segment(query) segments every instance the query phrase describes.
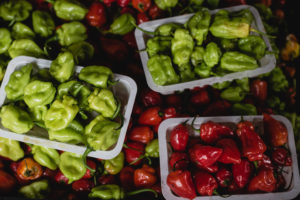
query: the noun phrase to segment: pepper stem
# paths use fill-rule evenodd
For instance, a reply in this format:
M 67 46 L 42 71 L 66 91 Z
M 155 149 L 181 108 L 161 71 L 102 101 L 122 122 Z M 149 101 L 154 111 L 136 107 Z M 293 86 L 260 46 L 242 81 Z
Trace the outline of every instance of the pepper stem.
M 122 128 L 124 124 L 124 116 L 122 115 L 120 115 L 120 118 L 121 122 L 119 127 L 115 128 L 115 130 L 118 130 Z
M 115 112 L 112 117 L 112 119 L 114 119 L 118 116 L 121 109 L 121 104 L 119 100 L 119 99 L 116 98 L 117 103 L 117 107 Z
M 251 28 L 250 31 L 252 31 L 261 35 L 266 36 L 270 38 L 274 38 L 273 39 L 277 37 L 275 36 L 273 36 L 258 30 L 253 28 Z
M 138 159 L 137 159 L 133 161 L 130 163 L 129 164 L 129 165 L 133 165 L 134 164 L 145 157 L 145 155 L 140 156 Z
M 192 121 L 192 122 L 191 126 L 194 131 L 199 131 L 200 133 L 200 129 L 196 129 L 194 126 L 194 122 L 196 118 L 196 116 L 195 116 Z
M 154 32 L 148 31 L 141 28 L 135 24 L 136 23 L 131 22 L 132 25 L 139 30 L 145 33 L 150 35 L 154 35 L 156 33 Z
M 147 192 L 152 192 L 155 196 L 156 199 L 158 196 L 157 192 L 155 190 L 151 189 L 141 189 L 139 190 L 138 190 L 130 192 L 127 193 L 126 196 L 132 196 L 140 193 Z
M 120 81 L 118 80 L 112 80 L 108 79 L 107 81 L 108 85 L 114 85 L 118 83 Z
M 88 169 L 93 173 L 97 170 L 93 169 L 87 165 L 86 160 L 87 155 L 94 150 L 92 149 L 94 148 L 92 148 L 88 146 L 87 147 L 83 155 L 82 154 L 82 159 L 84 166 Z

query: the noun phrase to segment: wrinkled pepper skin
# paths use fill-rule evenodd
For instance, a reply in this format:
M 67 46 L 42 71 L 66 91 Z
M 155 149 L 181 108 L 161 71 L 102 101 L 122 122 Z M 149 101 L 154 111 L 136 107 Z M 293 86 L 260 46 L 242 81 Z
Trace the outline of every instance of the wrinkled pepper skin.
M 42 37 L 46 38 L 52 35 L 55 29 L 55 24 L 51 16 L 48 12 L 38 10 L 34 10 L 32 14 L 32 20 L 33 28 L 34 32 L 41 36 Z
M 234 133 L 230 128 L 225 125 L 217 123 L 211 121 L 207 121 L 209 122 L 202 123 L 200 127 L 200 137 L 202 141 L 208 144 L 211 144 L 215 142 L 221 138 L 225 136 L 225 137 L 234 135 Z
M 80 71 L 79 76 L 78 76 L 80 80 L 84 81 L 94 86 L 102 88 L 107 88 L 108 86 L 108 81 L 113 79 L 113 75 L 112 71 L 108 67 L 102 66 L 88 66 L 86 67 L 85 67 Z
M 0 156 L 11 159 L 11 160 L 15 161 L 19 160 L 19 159 L 24 157 L 24 152 L 20 145 L 20 144 L 18 141 L 6 138 L 0 137 Z
M 94 149 L 95 150 L 106 150 L 117 142 L 118 138 L 119 138 L 120 130 L 116 130 L 120 125 L 119 123 L 111 121 L 106 119 L 103 116 L 99 115 L 89 123 L 85 128 L 85 137 L 86 135 L 88 145 Z
M 236 79 L 235 81 L 236 83 L 242 90 L 246 92 L 250 92 L 249 79 L 250 78 L 246 77 L 241 79 Z
M 204 61 L 208 67 L 214 67 L 219 62 L 221 55 L 221 51 L 217 44 L 213 42 L 210 42 L 206 47 L 203 57 Z
M 232 112 L 236 115 L 257 115 L 257 111 L 255 106 L 251 104 L 244 104 L 240 103 L 236 103 L 232 105 Z
M 155 169 L 145 164 L 140 168 L 136 169 L 134 172 L 134 185 L 137 187 L 143 187 L 145 188 L 153 186 L 156 183 L 157 179 L 155 172 Z
M 172 62 L 170 57 L 165 55 L 155 55 L 148 60 L 147 66 L 154 82 L 155 84 L 160 85 L 168 85 L 178 83 L 180 79 L 178 75 L 176 73 L 173 67 Z
M 8 52 L 11 58 L 15 58 L 15 57 L 23 55 L 25 56 L 40 57 L 44 57 L 44 55 L 45 55 L 43 51 L 33 40 L 29 39 L 17 39 L 19 40 L 14 40 L 13 42 L 8 50 Z
M 203 62 L 203 58 L 205 51 L 206 50 L 202 47 L 196 46 L 194 49 L 193 53 L 191 55 L 191 62 L 194 67 L 195 67 L 202 63 Z
M 117 200 L 124 199 L 125 195 L 124 190 L 117 185 L 113 184 L 107 184 L 105 185 L 101 185 L 93 188 L 89 194 L 88 197 L 91 198 L 99 198 L 105 200 L 110 200 L 112 199 Z
M 192 68 L 190 64 L 188 63 L 184 64 L 183 64 L 178 67 L 178 69 L 180 74 L 180 78 L 182 82 L 190 81 L 195 79 L 195 74 L 193 70 L 192 72 Z
M 69 96 L 64 96 L 62 100 L 56 99 L 51 105 L 45 116 L 45 124 L 47 128 L 53 131 L 56 131 L 61 130 L 67 127 L 71 121 L 73 121 L 79 110 L 79 108 L 77 105 L 77 101 L 73 98 Z
M 212 196 L 213 193 L 216 188 L 217 190 L 218 185 L 216 179 L 210 174 L 206 172 L 200 172 L 202 171 L 198 172 L 197 172 L 194 178 L 195 186 L 198 193 L 202 196 Z
M 136 22 L 135 18 L 129 13 L 125 13 L 116 18 L 110 26 L 110 29 L 108 30 L 108 34 L 109 33 L 117 35 L 124 35 L 134 30 Z
M 151 57 L 157 54 L 167 52 L 170 50 L 171 46 L 171 37 L 167 37 L 157 36 L 152 38 L 151 37 L 148 41 L 147 39 L 147 50 L 149 57 Z
M 77 20 L 83 20 L 88 11 L 88 9 L 86 8 L 77 1 L 75 0 L 56 0 L 54 3 L 54 10 L 57 16 L 58 17 L 64 20 L 72 21 Z
M 84 176 L 86 172 L 86 168 L 82 160 L 82 155 L 77 154 L 69 152 L 64 152 L 60 155 L 60 159 L 59 168 L 64 175 L 64 176 L 68 178 L 68 184 L 72 183 L 72 182 L 80 179 Z
M 4 19 L 6 21 L 22 21 L 26 20 L 29 16 L 32 9 L 32 6 L 28 1 L 24 0 L 11 0 L 9 1 L 5 1 L 1 2 L 0 9 L 0 17 Z
M 241 157 L 240 152 L 234 140 L 233 139 L 226 138 L 219 140 L 216 144 L 216 146 L 220 147 L 223 149 L 223 153 L 222 154 L 218 160 L 220 162 L 226 164 L 239 164 L 241 161 Z
M 73 21 L 73 22 L 66 23 L 56 30 L 56 34 L 57 34 L 60 45 L 64 46 L 68 46 L 75 43 L 86 40 L 87 38 L 86 28 L 82 23 L 77 21 Z
M 62 52 L 58 54 L 57 58 L 52 62 L 49 70 L 51 75 L 58 81 L 60 82 L 64 82 L 70 79 L 74 72 L 75 63 L 74 62 L 73 54 L 67 51 L 66 52 Z
M 197 41 L 197 45 L 202 45 L 203 41 L 205 41 L 207 36 L 210 23 L 211 16 L 208 10 L 207 9 L 203 9 L 199 11 L 189 19 L 186 26 L 190 31 L 193 38 Z
M 31 180 L 35 180 L 41 177 L 43 173 L 43 169 L 42 166 L 31 158 L 29 157 L 22 159 L 21 161 L 17 163 L 16 169 L 16 173 L 19 179 L 23 181 L 27 181 L 27 182 Z
M 281 148 L 276 148 L 272 153 L 271 157 L 274 162 L 279 165 L 284 166 L 291 166 L 292 164 L 292 160 L 291 155 L 290 155 L 288 150 L 283 147 L 279 147 Z
M 24 186 L 19 189 L 19 193 L 23 196 L 29 199 L 42 199 L 46 197 L 46 195 L 49 191 L 49 187 L 48 180 L 45 179 L 43 180 L 36 181 L 28 185 Z
M 210 67 L 208 67 L 204 62 L 200 65 L 195 66 L 194 71 L 200 78 L 205 78 L 209 77 L 212 73 L 212 71 Z
M 242 161 L 238 164 L 234 164 L 232 167 L 233 178 L 235 182 L 239 188 L 244 188 L 249 181 L 252 174 L 253 168 L 252 164 L 247 160 L 246 159 L 242 159 Z
M 16 100 L 21 99 L 24 93 L 25 88 L 29 82 L 30 80 L 30 76 L 32 71 L 33 65 L 31 64 L 29 64 L 22 67 L 22 68 L 13 72 L 10 76 L 10 78 L 6 86 L 5 87 L 5 91 L 8 99 L 11 100 Z
M 178 1 L 179 0 L 154 0 L 156 5 L 161 9 L 164 10 L 169 10 L 177 5 Z
M 253 35 L 249 35 L 248 37 L 239 39 L 238 44 L 239 49 L 243 52 L 248 54 L 258 59 L 262 58 L 265 54 L 266 49 L 266 45 L 263 39 L 259 36 Z
M 153 140 L 146 145 L 145 150 L 145 155 L 150 157 L 157 158 L 159 157 L 159 146 L 158 139 L 155 139 Z
M 16 106 L 12 104 L 10 104 L 2 107 L 0 112 L 1 122 L 3 126 L 4 127 L 16 133 L 21 134 L 25 133 L 32 129 L 34 125 L 32 120 L 30 116 L 27 112 Z
M 276 182 L 277 182 L 272 169 L 262 168 L 258 173 L 250 182 L 248 186 L 248 191 L 251 192 L 261 191 L 264 192 L 273 192 L 276 188 Z
M 80 41 L 80 42 L 75 43 L 71 45 L 68 47 L 68 51 L 72 53 L 73 55 L 74 60 L 76 64 L 82 64 L 85 62 L 90 60 L 94 55 L 94 47 L 89 43 L 84 41 Z
M 196 166 L 204 168 L 210 166 L 211 166 L 219 159 L 223 152 L 223 149 L 217 147 L 201 145 L 202 144 L 196 144 L 191 148 L 189 149 L 189 153 L 191 161 L 196 164 Z
M 48 148 L 41 146 L 35 145 L 31 148 L 32 150 L 32 152 L 34 160 L 39 163 L 39 164 L 52 170 L 56 170 L 59 163 L 59 153 L 54 149 Z
M 231 52 L 225 52 L 222 57 L 221 59 L 221 63 L 220 65 L 222 69 L 235 72 L 243 71 L 248 70 L 252 70 L 257 68 L 258 66 L 258 64 L 255 58 L 248 56 L 245 54 L 239 52 L 233 51 L 229 51 Z
M 9 48 L 12 41 L 11 34 L 7 28 L 0 28 L 0 39 L 1 37 L 0 44 L 0 54 L 2 54 L 6 52 Z
M 181 24 L 173 23 L 166 23 L 161 25 L 155 29 L 155 35 L 158 36 L 170 37 L 173 36 L 174 33 L 176 29 L 182 28 L 182 25 Z
M 220 95 L 221 98 L 232 102 L 239 102 L 243 100 L 245 98 L 246 94 L 245 92 L 241 87 L 237 86 L 232 86 L 222 91 Z
M 20 39 L 33 39 L 35 37 L 35 33 L 31 30 L 31 28 L 24 24 L 20 22 L 16 22 L 13 26 L 11 32 L 12 37 L 17 40 Z
M 121 171 L 124 166 L 124 163 L 125 157 L 123 152 L 119 152 L 121 153 L 119 154 L 114 158 L 110 160 L 105 160 L 104 165 L 104 167 L 105 171 L 112 175 L 116 175 L 117 174 Z
M 38 106 L 41 106 L 49 104 L 53 101 L 54 98 L 56 93 L 56 89 L 55 88 L 51 82 L 45 82 L 37 80 L 31 82 L 25 87 L 24 92 L 24 100 L 27 105 L 31 108 Z

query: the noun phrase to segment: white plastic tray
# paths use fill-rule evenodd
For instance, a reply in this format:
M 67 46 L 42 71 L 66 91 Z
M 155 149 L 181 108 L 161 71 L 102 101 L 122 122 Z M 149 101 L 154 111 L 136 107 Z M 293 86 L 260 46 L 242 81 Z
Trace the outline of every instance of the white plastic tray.
M 135 36 L 141 59 L 148 86 L 153 90 L 158 92 L 162 94 L 170 94 L 176 91 L 181 91 L 185 89 L 191 89 L 197 86 L 212 85 L 212 84 L 227 81 L 231 81 L 235 79 L 241 79 L 247 77 L 253 77 L 269 72 L 274 68 L 276 64 L 276 60 L 274 54 L 267 54 L 259 60 L 260 67 L 254 70 L 250 70 L 239 72 L 230 73 L 225 75 L 221 77 L 212 77 L 195 80 L 171 85 L 161 86 L 155 84 L 150 73 L 148 69 L 147 64 L 149 58 L 147 52 L 142 50 L 146 49 L 146 42 L 151 36 L 144 33 L 136 28 L 135 32 Z M 139 27 L 145 30 L 150 31 L 154 31 L 160 25 L 172 22 L 183 24 L 194 14 L 187 14 L 184 15 L 156 20 L 151 21 L 140 24 Z M 231 12 L 239 11 L 245 9 L 249 9 L 253 15 L 254 21 L 251 26 L 256 29 L 262 32 L 265 32 L 265 30 L 260 16 L 258 12 L 254 7 L 247 5 L 240 5 L 242 6 L 227 7 L 229 8 L 222 8 Z M 267 36 L 262 36 L 266 44 L 268 51 L 272 51 L 272 47 Z M 212 15 L 221 9 L 211 10 L 210 12 Z
M 232 195 L 225 199 L 232 200 L 287 200 L 295 198 L 300 192 L 300 183 L 296 150 L 295 145 L 294 135 L 291 123 L 288 119 L 282 116 L 278 115 L 273 115 L 271 116 L 283 123 L 286 127 L 288 131 L 288 147 L 291 153 L 292 161 L 292 167 L 284 167 L 284 170 L 288 172 L 287 174 L 283 173 L 286 181 L 286 188 L 291 181 L 290 189 L 284 192 L 267 193 L 253 194 L 244 194 Z M 167 177 L 172 169 L 169 165 L 169 159 L 171 155 L 172 151 L 170 144 L 170 134 L 172 130 L 175 126 L 188 120 L 187 124 L 190 125 L 192 122 L 193 118 L 172 118 L 163 121 L 160 126 L 158 131 L 159 137 L 160 163 L 161 184 L 163 196 L 168 200 L 182 200 L 187 198 L 177 197 L 170 189 L 167 184 Z M 241 116 L 223 116 L 219 117 L 197 117 L 194 123 L 194 127 L 199 128 L 201 124 L 208 121 L 212 121 L 220 123 L 234 123 L 236 124 L 241 121 Z M 263 131 L 262 123 L 263 117 L 261 116 L 243 116 L 244 120 L 252 121 L 256 127 Z M 197 196 L 194 200 L 224 200 L 224 197 L 218 196 Z M 194 131 L 191 127 L 188 132 L 192 136 L 200 136 L 199 131 Z
M 111 159 L 118 155 L 122 149 L 131 114 L 137 91 L 137 86 L 134 80 L 127 76 L 116 74 L 114 74 L 114 79 L 119 81 L 112 88 L 114 93 L 120 100 L 122 105 L 121 112 L 124 117 L 124 123 L 120 131 L 119 139 L 113 148 L 105 151 L 95 151 L 91 152 L 88 156 L 103 159 Z M 17 134 L 10 131 L 6 129 L 0 124 L 0 137 L 4 137 L 28 143 L 39 145 L 64 151 L 72 152 L 80 154 L 83 154 L 86 149 L 86 147 L 82 145 L 75 145 L 54 141 L 49 140 L 47 131 L 43 129 L 36 126 L 31 130 L 27 133 L 23 134 Z M 6 96 L 5 87 L 9 79 L 11 74 L 17 69 L 29 63 L 34 63 L 40 68 L 49 68 L 52 61 L 49 60 L 39 59 L 32 57 L 23 56 L 19 56 L 10 61 L 7 68 L 0 90 L 0 108 L 6 101 Z M 82 68 L 81 66 L 76 66 L 76 72 L 79 73 Z

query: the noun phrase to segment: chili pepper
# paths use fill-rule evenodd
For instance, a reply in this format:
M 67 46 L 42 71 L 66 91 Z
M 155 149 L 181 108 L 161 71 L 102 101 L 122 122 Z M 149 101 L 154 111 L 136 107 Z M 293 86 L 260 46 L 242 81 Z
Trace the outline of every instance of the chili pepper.
M 155 174 L 155 169 L 145 164 L 141 167 L 143 168 L 139 168 L 134 171 L 134 185 L 137 187 L 143 187 L 145 188 L 153 186 L 156 183 L 157 179 L 156 175 Z
M 72 45 L 69 46 L 67 50 L 73 54 L 73 57 L 76 64 L 78 64 L 86 62 L 90 60 L 94 55 L 94 48 L 90 43 L 83 41 L 72 44 Z
M 17 39 L 19 40 L 14 40 L 13 42 L 8 50 L 9 56 L 12 58 L 23 55 L 24 56 L 43 57 L 44 57 L 44 53 L 37 44 L 33 41 L 29 39 Z
M 225 138 L 217 141 L 216 146 L 220 147 L 223 149 L 223 153 L 222 154 L 219 158 L 218 161 L 222 163 L 229 164 L 237 164 L 241 162 L 241 156 L 238 148 L 236 144 L 233 139 Z
M 140 116 L 138 120 L 138 123 L 142 125 L 145 125 L 154 126 L 158 124 L 162 121 L 162 113 L 160 111 L 160 107 L 156 106 L 152 107 L 150 107 L 145 110 Z
M 83 5 L 78 2 L 80 1 L 72 0 L 56 0 L 53 5 L 54 5 L 53 7 L 57 17 L 65 20 L 72 21 L 77 20 L 83 20 L 88 11 Z
M 228 192 L 232 193 L 233 194 L 239 194 L 243 192 L 243 189 L 239 188 L 239 187 L 235 181 L 234 180 L 232 181 L 231 182 L 228 187 Z
M 87 169 L 85 175 L 81 178 L 83 179 L 87 179 L 92 178 L 94 174 L 91 171 L 89 168 L 91 168 L 91 169 L 96 170 L 96 164 L 93 160 L 87 159 L 86 162 L 86 164 L 90 167 L 88 168 Z
M 175 107 L 168 107 L 164 109 L 163 112 L 164 114 L 163 119 L 173 118 L 177 117 L 178 113 Z
M 242 121 L 237 124 L 238 129 L 243 129 L 241 128 L 246 127 L 253 131 L 255 130 L 254 127 L 253 123 L 249 121 Z M 237 135 L 240 136 L 240 132 L 237 132 Z
M 218 47 L 216 43 L 212 42 L 211 42 L 206 46 L 205 51 L 203 55 L 203 59 L 207 66 L 211 68 L 211 67 L 215 66 L 219 62 L 221 55 L 221 51 L 219 47 Z
M 176 94 L 171 94 L 166 96 L 165 97 L 165 101 L 166 105 L 172 106 L 178 108 L 180 108 L 182 104 L 182 99 L 180 95 Z
M 24 157 L 24 152 L 22 148 L 21 147 L 19 142 L 11 139 L 0 137 L 0 155 L 11 160 L 16 161 L 23 157 Z M 2 122 L 3 124 L 3 120 L 2 118 Z
M 137 45 L 134 34 L 133 32 L 130 32 L 126 34 L 122 37 L 123 41 L 125 41 L 129 47 L 133 48 L 137 48 Z
M 176 170 L 176 171 L 169 173 L 167 177 L 167 184 L 173 192 L 177 195 L 181 197 L 192 199 L 193 199 L 196 197 L 196 193 L 195 186 L 194 186 L 191 174 L 191 172 L 186 170 Z
M 184 151 L 186 148 L 188 143 L 189 137 L 189 132 L 187 127 L 186 124 L 180 124 L 178 125 L 172 129 L 170 136 L 170 141 L 172 148 L 176 151 Z
M 39 164 L 48 168 L 54 170 L 56 169 L 58 164 L 59 164 L 59 153 L 54 149 L 47 148 L 42 146 L 33 145 L 32 150 L 33 157 L 35 161 L 39 163 Z
M 154 91 L 149 89 L 142 91 L 141 95 L 141 99 L 143 106 L 147 107 L 154 106 L 158 106 L 162 105 L 162 95 L 161 97 L 160 93 Z
M 300 46 L 295 35 L 293 34 L 289 34 L 288 36 L 287 34 L 286 40 L 285 47 L 281 49 L 281 58 L 285 61 L 290 61 L 298 57 L 299 57 L 300 53 Z
M 49 70 L 51 75 L 58 81 L 60 82 L 64 82 L 68 80 L 73 75 L 74 71 L 74 67 L 75 65 L 74 61 L 73 54 L 67 51 L 66 52 L 62 52 L 58 54 L 57 58 L 52 62 Z
M 267 81 L 258 79 L 252 81 L 250 86 L 250 90 L 255 99 L 257 99 L 258 102 L 265 102 L 265 101 L 267 97 L 267 91 L 268 85 Z
M 134 127 L 130 132 L 128 136 L 129 139 L 133 141 L 140 142 L 146 144 L 150 142 L 153 138 L 154 136 L 153 132 L 150 127 L 146 126 L 136 126 L 138 127 Z
M 163 10 L 160 9 L 156 4 L 152 4 L 148 11 L 148 14 L 152 20 L 162 17 L 164 13 Z
M 250 78 L 246 77 L 241 79 L 236 79 L 235 81 L 236 83 L 243 91 L 248 92 L 250 91 L 249 83 L 249 79 Z
M 236 103 L 234 104 L 233 104 L 232 108 L 232 112 L 236 115 L 257 115 L 257 111 L 255 106 L 251 104 L 244 104 L 240 103 Z
M 129 13 L 125 13 L 116 18 L 110 26 L 110 28 L 107 32 L 107 33 L 119 35 L 124 35 L 132 31 L 135 27 L 136 21 L 134 17 Z
M 133 178 L 135 169 L 134 168 L 129 166 L 125 166 L 121 171 L 119 175 L 119 177 L 122 187 L 124 187 L 124 189 L 128 191 L 129 190 L 131 190 L 134 186 L 134 180 Z
M 114 158 L 109 160 L 105 160 L 104 164 L 104 168 L 107 173 L 114 175 L 118 174 L 124 166 L 124 154 L 123 152 L 119 152 L 121 153 L 119 154 Z
M 167 24 L 163 24 L 159 26 L 155 29 L 155 35 L 158 36 L 170 37 L 170 36 L 172 37 L 177 29 L 183 28 L 182 27 L 182 25 L 175 23 L 165 23 Z
M 26 20 L 29 16 L 32 9 L 32 6 L 28 1 L 24 0 L 12 0 L 8 1 L 5 1 L 1 2 L 0 7 L 0 17 L 2 18 L 6 21 L 22 21 Z
M 111 184 L 115 184 L 117 182 L 115 177 L 116 176 L 112 175 L 108 174 L 110 175 L 103 175 L 98 178 L 98 180 L 97 180 L 100 185 Z
M 15 187 L 16 183 L 16 182 L 15 178 L 5 171 L 1 169 L 0 170 L 0 190 L 1 194 L 10 192 Z
M 259 36 L 253 35 L 249 35 L 248 37 L 239 39 L 238 44 L 239 49 L 243 52 L 248 54 L 258 59 L 262 58 L 265 54 L 266 49 L 266 45 L 263 39 Z
M 286 143 L 287 143 L 288 138 L 288 134 L 287 129 L 282 123 L 277 120 L 276 120 L 268 114 L 264 114 L 263 123 L 264 121 L 264 130 L 269 140 L 268 140 L 272 146 L 277 147 L 284 145 Z
M 200 65 L 195 66 L 194 71 L 200 78 L 206 78 L 212 75 L 212 69 L 209 67 L 208 67 L 204 62 Z
M 113 74 L 111 70 L 107 67 L 103 66 L 87 66 L 80 71 L 79 75 L 79 79 L 93 85 L 97 87 L 103 88 L 107 88 L 108 86 L 108 82 L 113 78 Z
M 1 39 L 0 46 L 0 54 L 2 54 L 6 52 L 9 48 L 12 41 L 11 34 L 7 28 L 0 28 L 0 35 Z
M 187 169 L 189 162 L 189 158 L 187 154 L 183 152 L 173 152 L 171 155 L 171 156 L 169 160 L 169 167 L 170 165 L 171 169 L 176 170 L 183 170 Z
M 231 182 L 232 178 L 232 172 L 227 168 L 224 167 L 220 168 L 217 172 L 215 176 L 217 181 L 219 185 L 219 186 L 224 187 L 228 187 L 230 182 Z
M 177 5 L 178 1 L 179 0 L 154 0 L 155 3 L 160 9 L 165 10 L 169 10 Z
M 129 5 L 130 1 L 131 0 L 117 0 L 117 4 L 121 7 L 125 7 Z
M 272 153 L 272 160 L 277 164 L 283 166 L 291 166 L 292 164 L 292 159 L 290 155 L 289 154 L 288 150 L 282 147 L 278 147 L 280 148 L 276 148 Z
M 132 0 L 132 2 L 131 2 L 133 7 L 139 11 L 141 13 L 143 13 L 147 11 L 151 6 L 151 0 Z
M 193 70 L 192 72 L 192 68 L 190 64 L 188 63 L 184 64 L 183 64 L 178 67 L 179 72 L 180 76 L 182 82 L 190 81 L 195 79 L 195 74 Z
M 64 46 L 68 46 L 75 43 L 86 40 L 87 38 L 86 28 L 82 23 L 77 21 L 72 21 L 74 22 L 65 23 L 60 26 L 56 31 L 56 32 L 58 39 L 60 45 Z
M 205 166 L 201 166 L 197 165 L 197 168 L 203 170 L 204 170 L 210 173 L 216 173 L 219 169 L 219 165 L 216 163 L 212 164 L 214 165 L 207 166 L 203 167 Z
M 191 55 L 191 61 L 194 67 L 196 67 L 197 66 L 203 62 L 203 58 L 205 51 L 206 50 L 202 47 L 196 46 L 194 49 L 193 53 Z
M 59 170 L 54 177 L 54 179 L 57 183 L 61 183 L 68 184 L 69 181 L 67 177 Z
M 57 170 L 52 170 L 46 167 L 43 172 L 42 177 L 49 179 L 54 181 L 55 179 L 54 180 L 56 173 L 57 175 Z
M 268 77 L 268 83 L 272 91 L 278 92 L 282 92 L 286 91 L 289 85 L 288 81 L 287 81 L 286 77 L 280 67 L 275 67 L 271 72 L 269 76 Z
M 145 22 L 149 21 L 149 20 L 148 16 L 144 13 L 138 13 L 137 18 L 137 24 L 141 24 Z
M 169 36 L 156 36 L 154 37 L 149 39 L 146 44 L 147 46 L 147 50 L 149 57 L 151 57 L 157 54 L 165 53 L 170 51 L 171 45 L 171 37 Z
M 102 27 L 106 22 L 107 21 L 106 14 L 105 6 L 102 3 L 98 2 L 93 2 L 91 5 L 87 14 L 85 17 L 89 25 L 96 27 Z
M 202 123 L 200 127 L 200 139 L 206 143 L 210 144 L 215 142 L 221 138 L 225 136 L 233 136 L 234 134 L 234 133 L 228 126 L 217 123 L 211 121 L 207 121 L 209 122 Z
M 229 109 L 231 106 L 231 105 L 228 101 L 224 100 L 218 100 L 210 104 L 209 105 L 204 111 L 203 114 L 205 116 L 220 116 L 228 114 Z
M 154 139 L 148 143 L 145 148 L 145 156 L 154 158 L 158 158 L 159 156 L 159 148 L 158 139 Z
M 94 186 L 94 184 L 92 180 L 84 179 L 79 179 L 81 180 L 74 181 L 72 184 L 72 188 L 73 190 L 79 192 L 83 192 L 81 191 L 87 192 L 91 191 L 91 190 Z
M 39 178 L 42 174 L 43 173 L 43 169 L 42 169 L 41 165 L 36 162 L 31 158 L 24 158 L 24 159 L 20 161 L 17 167 L 17 173 L 18 177 L 22 180 L 35 180 Z
M 34 32 L 41 36 L 45 38 L 48 37 L 53 34 L 53 33 L 55 29 L 55 24 L 51 16 L 48 12 L 38 10 L 34 10 L 32 14 L 32 20 L 33 28 Z
M 210 174 L 206 172 L 200 172 L 202 171 L 198 172 L 197 173 L 194 177 L 195 185 L 197 192 L 202 196 L 212 196 L 213 192 L 217 189 L 218 185 L 216 179 Z
M 35 33 L 26 25 L 20 22 L 16 22 L 12 27 L 11 34 L 13 38 L 17 40 L 20 39 L 33 39 L 35 37 Z
M 239 188 L 244 188 L 246 185 L 250 180 L 251 174 L 252 176 L 253 167 L 249 161 L 245 159 L 242 159 L 240 163 L 232 165 L 232 170 L 233 178 L 235 182 Z
M 193 105 L 200 106 L 202 106 L 208 104 L 210 102 L 210 98 L 208 93 L 206 89 L 201 89 L 201 90 L 195 93 L 191 96 L 190 101 Z
M 143 149 L 145 148 L 143 144 L 142 143 L 134 142 L 128 142 L 125 144 L 129 147 L 127 148 L 125 147 L 124 149 L 126 162 L 131 164 L 134 165 L 138 165 L 140 164 L 142 160 L 140 159 L 144 153 L 145 150 Z
M 274 176 L 273 171 L 272 169 L 262 168 L 255 177 L 253 177 L 248 186 L 248 191 L 251 192 L 260 191 L 267 192 L 271 192 L 275 190 L 276 188 L 276 180 Z
M 252 70 L 257 68 L 258 66 L 256 59 L 245 54 L 235 51 L 227 51 L 229 52 L 225 52 L 221 58 L 220 67 L 225 70 L 236 72 L 248 70 Z
M 225 50 L 226 51 L 230 51 L 235 49 L 237 45 L 237 39 L 232 39 L 220 38 L 220 44 L 221 48 Z
M 189 149 L 189 153 L 191 161 L 200 167 L 205 167 L 213 165 L 220 157 L 222 155 L 223 151 L 221 148 L 219 148 L 211 146 L 207 146 L 199 144 L 195 144 L 192 148 Z
M 256 167 L 256 163 L 257 163 L 257 167 L 255 168 L 267 168 L 274 169 L 274 166 L 269 156 L 268 156 L 264 154 L 263 153 L 263 157 L 262 160 L 259 160 L 254 162 L 254 163 Z
M 230 87 L 222 91 L 220 95 L 221 98 L 229 101 L 235 102 L 239 102 L 243 100 L 245 98 L 246 94 L 246 93 L 241 87 L 237 86 L 230 86 Z
M 24 186 L 20 188 L 18 192 L 24 196 L 25 197 L 29 199 L 41 199 L 45 198 L 47 194 L 49 191 L 49 185 L 48 180 L 44 179 L 46 180 L 42 180 L 36 181 L 34 182 L 29 185 Z

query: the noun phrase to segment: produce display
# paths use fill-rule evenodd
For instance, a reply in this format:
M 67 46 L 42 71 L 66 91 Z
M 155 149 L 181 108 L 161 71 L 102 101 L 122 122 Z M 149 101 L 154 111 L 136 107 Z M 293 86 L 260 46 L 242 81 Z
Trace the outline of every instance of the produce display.
M 5 198 L 30 199 L 166 199 L 162 193 L 160 159 L 162 152 L 159 148 L 158 130 L 161 123 L 168 118 L 204 116 L 265 115 L 265 133 L 271 133 L 274 127 L 285 128 L 272 119 L 272 114 L 287 116 L 293 127 L 297 151 L 300 152 L 299 112 L 296 106 L 296 67 L 299 63 L 300 48 L 299 35 L 293 20 L 297 18 L 297 7 L 293 1 L 271 0 L 267 1 L 223 0 L 85 0 L 2 0 L 0 4 L 0 83 L 4 78 L 6 70 L 10 71 L 8 63 L 17 56 L 30 56 L 54 61 L 49 69 L 40 68 L 35 62 L 18 66 L 11 75 L 5 89 L 6 99 L 0 111 L 0 127 L 23 136 L 36 129 L 48 132 L 50 140 L 88 147 L 84 155 L 58 150 L 0 137 L 0 196 Z M 296 163 L 287 144 L 285 131 L 278 138 L 271 134 L 267 137 L 256 127 L 245 121 L 238 125 L 219 124 L 212 120 L 207 125 L 207 132 L 211 127 L 221 127 L 222 134 L 202 135 L 193 139 L 187 134 L 185 124 L 178 125 L 177 131 L 180 141 L 170 138 L 173 153 L 166 162 L 171 166 L 168 184 L 163 185 L 171 188 L 175 195 L 191 198 L 210 195 L 224 196 L 239 194 L 261 194 L 285 192 L 290 180 L 285 178 L 285 171 Z M 187 24 L 164 24 L 153 33 L 149 33 L 147 53 L 151 58 L 151 68 L 155 71 L 158 84 L 166 85 L 246 70 L 261 68 L 260 58 L 268 54 L 276 56 L 276 67 L 271 72 L 252 78 L 246 78 L 218 83 L 211 86 L 197 87 L 166 95 L 150 90 L 147 84 L 133 31 L 139 24 L 152 20 L 194 13 Z M 114 72 L 132 77 L 138 85 L 138 91 L 130 119 L 126 119 L 123 123 L 129 123 L 123 147 L 117 156 L 107 161 L 86 156 L 93 149 L 109 149 L 116 141 L 123 117 L 119 114 L 119 108 L 126 106 L 111 89 L 118 79 L 113 79 Z M 261 36 L 250 23 L 251 16 L 247 9 L 234 14 L 221 10 L 218 14 L 208 15 L 206 11 L 243 4 L 254 6 L 259 12 L 273 51 L 269 53 Z M 209 155 L 207 161 L 197 160 L 202 148 L 205 153 L 212 151 L 215 156 Z M 235 32 L 226 32 L 223 22 L 233 26 L 239 24 Z M 185 187 L 184 192 L 173 185 L 179 177 Z M 80 72 L 74 69 L 77 65 L 84 66 Z M 263 184 L 267 177 L 271 184 Z M 256 141 L 248 144 L 249 137 Z M 212 183 L 207 187 L 205 180 Z M 240 172 L 242 177 L 236 180 Z

